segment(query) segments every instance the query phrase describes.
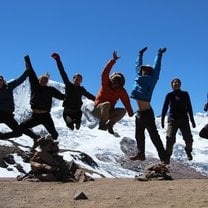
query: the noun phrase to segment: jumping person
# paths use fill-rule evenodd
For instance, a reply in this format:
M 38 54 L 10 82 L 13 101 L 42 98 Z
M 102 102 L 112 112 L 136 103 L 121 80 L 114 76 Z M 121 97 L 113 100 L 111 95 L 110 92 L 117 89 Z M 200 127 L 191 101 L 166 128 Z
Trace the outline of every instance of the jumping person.
M 20 137 L 23 133 L 17 121 L 15 120 L 14 115 L 15 106 L 13 92 L 14 89 L 25 81 L 29 73 L 28 69 L 26 69 L 22 75 L 18 78 L 9 82 L 5 81 L 3 76 L 0 76 L 0 123 L 2 123 L 6 124 L 9 128 L 13 130 L 14 131 L 4 133 L 0 133 L 0 139 L 7 139 L 16 137 Z M 24 134 L 25 134 L 33 138 L 33 137 L 37 137 L 33 132 L 28 129 L 25 129 Z
M 153 143 L 157 150 L 159 157 L 161 161 L 166 163 L 166 153 L 162 142 L 156 127 L 155 120 L 154 112 L 150 104 L 154 88 L 159 78 L 161 67 L 162 54 L 166 51 L 166 48 L 161 48 L 159 49 L 153 66 L 147 65 L 143 65 L 143 53 L 148 49 L 146 47 L 139 51 L 138 57 L 136 63 L 136 71 L 137 75 L 135 81 L 134 87 L 131 94 L 131 97 L 136 100 L 138 109 L 135 121 L 135 128 L 136 126 L 135 136 L 137 144 L 138 152 L 135 156 L 130 157 L 131 160 L 140 160 L 142 161 L 146 159 L 145 156 L 145 130 L 146 128 Z
M 129 97 L 124 87 L 125 82 L 125 78 L 124 77 L 121 73 L 117 72 L 116 72 L 109 76 L 109 74 L 113 66 L 120 57 L 117 56 L 117 52 L 115 50 L 113 53 L 113 59 L 110 60 L 105 67 L 102 73 L 101 80 L 102 80 L 102 84 L 100 89 L 96 97 L 95 102 L 95 106 L 92 114 L 100 120 L 99 125 L 99 129 L 102 130 L 108 130 L 109 133 L 114 134 L 113 125 L 123 118 L 127 110 L 129 117 L 133 116 L 133 111 L 131 106 Z M 115 108 L 116 103 L 120 99 L 125 107 L 126 108 Z
M 43 75 L 38 78 L 33 68 L 28 55 L 25 58 L 26 67 L 29 71 L 29 78 L 31 89 L 31 96 L 30 103 L 32 111 L 32 116 L 28 119 L 22 122 L 20 125 L 23 130 L 37 126 L 41 124 L 43 125 L 54 140 L 56 140 L 58 136 L 58 132 L 56 131 L 54 123 L 50 114 L 50 112 L 52 104 L 52 98 L 56 98 L 64 101 L 65 95 L 63 94 L 55 88 L 51 86 L 47 86 L 49 79 L 49 74 Z
M 93 101 L 95 100 L 95 96 L 90 93 L 82 86 L 81 85 L 83 79 L 81 74 L 75 74 L 73 77 L 73 82 L 70 81 L 65 71 L 61 60 L 59 54 L 53 52 L 52 56 L 56 61 L 59 71 L 62 77 L 63 81 L 65 85 L 65 95 L 66 95 L 65 99 L 63 103 L 64 110 L 63 113 L 63 117 L 67 126 L 72 130 L 74 130 L 74 124 L 76 129 L 79 129 L 81 124 L 81 120 L 82 114 L 81 108 L 83 103 L 82 100 L 82 96 L 84 96 Z

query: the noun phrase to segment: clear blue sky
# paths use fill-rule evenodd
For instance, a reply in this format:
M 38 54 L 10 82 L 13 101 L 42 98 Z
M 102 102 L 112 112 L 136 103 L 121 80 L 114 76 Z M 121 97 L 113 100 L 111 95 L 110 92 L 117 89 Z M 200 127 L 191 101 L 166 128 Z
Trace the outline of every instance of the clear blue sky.
M 135 76 L 135 59 L 140 48 L 148 46 L 148 50 L 145 54 L 144 59 L 144 64 L 152 64 L 158 48 L 163 47 L 167 47 L 167 51 L 164 55 L 160 78 L 154 91 L 151 103 L 156 115 L 160 114 L 164 99 L 166 94 L 171 91 L 170 82 L 174 77 L 179 77 L 182 81 L 182 90 L 188 91 L 190 95 L 194 112 L 203 112 L 203 106 L 206 101 L 207 88 L 208 68 L 207 62 L 208 58 L 208 26 L 207 22 L 208 18 L 208 0 L 107 0 L 103 1 L 95 0 L 38 0 L 34 1 L 22 0 L 9 0 L 1 2 L 0 13 L 0 24 L 1 28 L 0 37 L 0 72 L 7 80 L 18 77 L 24 71 L 24 56 L 29 53 L 34 67 L 38 75 L 49 72 L 52 80 L 62 82 L 54 61 L 50 55 L 54 52 L 58 52 L 61 56 L 64 65 L 69 77 L 72 78 L 73 74 L 78 72 L 84 75 L 83 86 L 95 95 L 100 87 L 100 76 L 104 66 L 111 57 L 113 50 L 116 50 L 121 57 L 117 62 L 112 71 L 121 71 L 126 77 L 126 89 L 130 94 Z M 135 111 L 136 109 L 135 101 L 130 99 Z

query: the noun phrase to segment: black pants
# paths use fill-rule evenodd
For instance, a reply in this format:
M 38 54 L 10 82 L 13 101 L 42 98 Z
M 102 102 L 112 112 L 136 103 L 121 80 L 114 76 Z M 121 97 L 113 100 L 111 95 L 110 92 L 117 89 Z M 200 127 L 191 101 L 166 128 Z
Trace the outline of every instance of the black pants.
M 29 129 L 26 129 L 25 127 L 24 131 L 15 119 L 14 120 L 14 115 L 13 113 L 1 112 L 0 113 L 0 123 L 2 123 L 6 124 L 9 128 L 13 130 L 13 131 L 1 134 L 1 139 L 7 139 L 11 138 L 18 137 L 22 136 L 23 133 L 30 137 L 34 139 L 38 137 L 38 136 Z
M 183 139 L 185 142 L 185 150 L 187 153 L 191 153 L 192 151 L 193 140 L 191 131 L 189 121 L 188 119 L 184 120 L 172 120 L 168 119 L 167 135 L 166 140 L 166 151 L 169 157 L 171 157 L 173 151 L 173 147 L 176 141 L 176 134 L 179 128 L 182 134 Z
M 68 110 L 64 110 L 63 115 L 63 117 L 67 126 L 69 126 L 73 123 L 74 124 L 81 124 L 82 111 L 79 109 L 72 110 L 66 109 Z M 70 118 L 67 118 L 68 117 Z
M 44 113 L 40 114 L 36 113 L 32 113 L 32 114 L 31 118 L 28 119 L 20 124 L 21 130 L 22 128 L 24 132 L 27 129 L 32 128 L 39 125 L 43 125 L 51 136 L 52 136 L 54 140 L 56 140 L 58 136 L 58 134 L 55 128 L 55 126 L 50 114 L 51 113 Z
M 135 122 L 136 126 L 136 131 L 135 135 L 137 143 L 138 151 L 140 153 L 144 154 L 145 152 L 145 130 L 146 128 L 150 136 L 152 142 L 156 148 L 160 159 L 161 161 L 165 161 L 166 159 L 166 153 L 162 142 L 158 133 L 155 121 L 154 113 L 152 109 L 148 109 L 150 110 L 142 111 L 138 111 L 137 113 Z

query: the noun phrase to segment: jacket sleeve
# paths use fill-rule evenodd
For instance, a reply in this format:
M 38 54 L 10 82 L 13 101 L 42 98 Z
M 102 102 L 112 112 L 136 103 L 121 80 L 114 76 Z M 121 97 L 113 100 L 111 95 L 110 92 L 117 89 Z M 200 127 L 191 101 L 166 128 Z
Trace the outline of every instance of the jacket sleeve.
M 167 113 L 169 104 L 169 93 L 168 96 L 167 94 L 163 105 L 161 119 L 161 123 L 164 124 L 165 117 Z
M 55 98 L 60 100 L 64 100 L 65 99 L 65 95 L 58 90 L 54 87 L 51 87 L 52 92 L 52 96 Z
M 187 97 L 187 108 L 190 119 L 192 124 L 196 124 L 195 123 L 193 115 L 193 111 L 191 103 L 190 97 L 188 93 L 189 92 L 186 93 Z
M 65 73 L 64 67 L 61 61 L 57 61 L 57 66 L 59 70 L 60 74 L 65 85 L 67 85 L 72 84 L 69 79 L 66 72 Z
M 22 75 L 18 78 L 8 83 L 8 86 L 12 89 L 13 89 L 25 81 L 29 73 L 30 72 L 26 69 Z
M 158 53 L 154 61 L 154 67 L 153 65 L 154 73 L 154 79 L 157 80 L 159 79 L 159 77 L 161 69 L 162 54 L 163 53 Z
M 83 91 L 83 95 L 89 99 L 93 101 L 95 101 L 95 96 L 90 93 L 83 87 L 82 86 Z
M 102 73 L 102 78 L 101 76 L 102 82 L 102 86 L 104 86 L 109 83 L 109 75 L 111 70 L 113 66 L 116 62 L 115 60 L 110 60 L 105 67 Z
M 127 109 L 128 114 L 130 117 L 133 116 L 134 112 L 133 114 L 133 111 L 130 101 L 129 97 L 125 89 L 124 88 L 120 98 L 122 102 L 125 107 L 126 111 Z
M 136 73 L 140 75 L 141 75 L 140 67 L 143 63 L 143 54 L 139 53 L 139 54 L 136 60 Z

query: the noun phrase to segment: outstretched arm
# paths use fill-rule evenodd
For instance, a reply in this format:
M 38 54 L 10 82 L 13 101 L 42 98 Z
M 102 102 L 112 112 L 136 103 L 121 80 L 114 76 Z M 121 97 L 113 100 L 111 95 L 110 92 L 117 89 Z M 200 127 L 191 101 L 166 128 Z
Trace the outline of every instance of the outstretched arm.
M 54 52 L 51 56 L 56 60 L 57 66 L 61 75 L 62 78 L 65 85 L 67 85 L 71 83 L 64 69 L 64 67 L 61 61 L 59 54 L 55 53 Z
M 120 57 L 118 56 L 116 51 L 113 52 L 113 57 L 107 64 L 104 69 L 102 73 L 102 85 L 106 85 L 109 81 L 109 74 L 113 66 Z
M 140 67 L 143 63 L 143 54 L 147 49 L 147 47 L 146 47 L 142 49 L 141 49 L 138 54 L 138 56 L 136 62 L 136 73 L 140 73 Z
M 29 55 L 27 55 L 24 57 L 25 61 L 26 68 L 29 72 L 29 78 L 32 89 L 34 87 L 36 88 L 39 84 L 38 78 L 32 66 Z

